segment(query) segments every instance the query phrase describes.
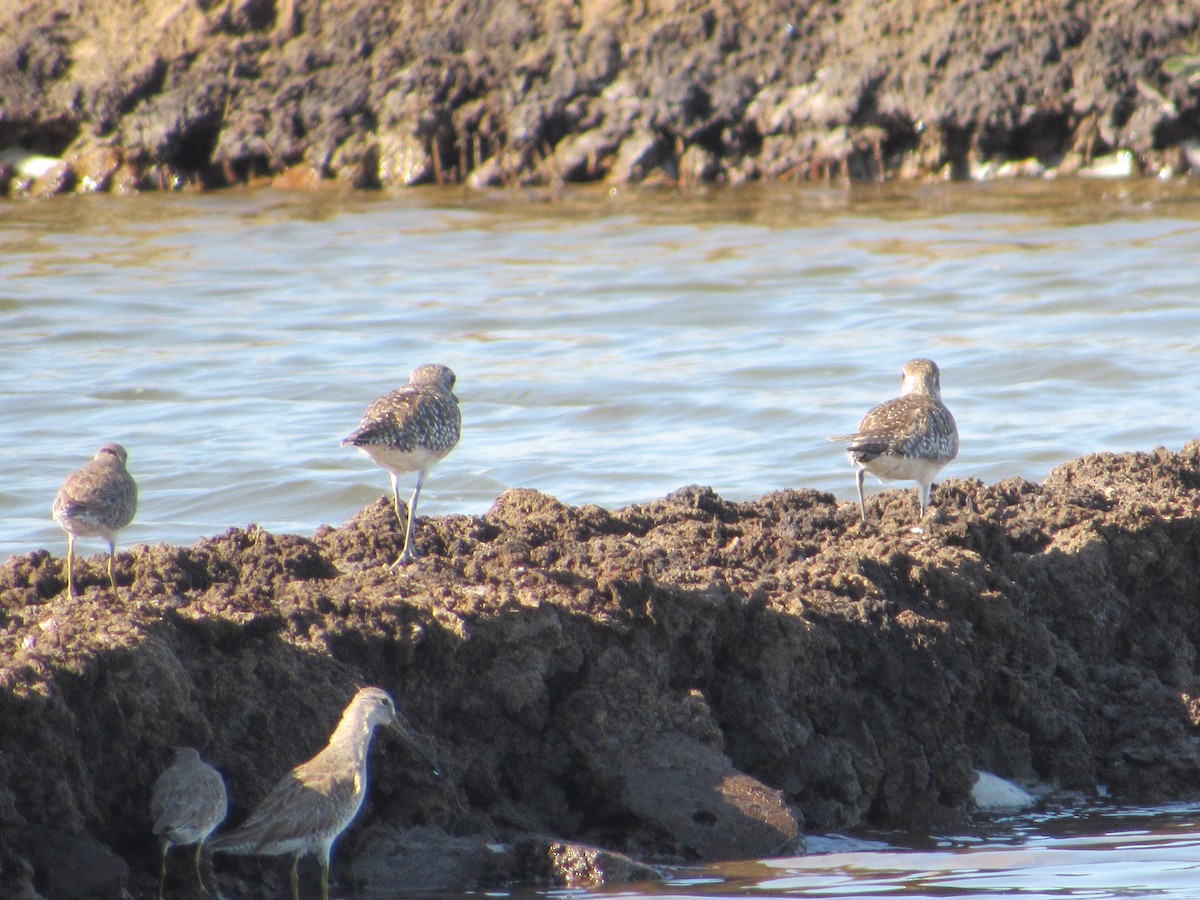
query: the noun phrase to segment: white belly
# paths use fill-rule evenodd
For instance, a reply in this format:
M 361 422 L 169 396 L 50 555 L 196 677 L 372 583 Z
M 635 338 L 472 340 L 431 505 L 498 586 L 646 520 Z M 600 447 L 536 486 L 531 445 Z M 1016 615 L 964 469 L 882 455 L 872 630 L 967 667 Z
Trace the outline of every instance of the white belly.
M 883 480 L 894 481 L 913 481 L 924 484 L 930 483 L 944 466 L 945 462 L 937 462 L 926 459 L 914 458 L 910 459 L 896 456 L 884 455 L 861 465 L 867 472 Z
M 401 474 L 407 472 L 427 470 L 443 458 L 447 453 L 435 453 L 419 447 L 407 452 L 391 449 L 381 445 L 365 445 L 357 448 L 374 462 L 393 474 Z

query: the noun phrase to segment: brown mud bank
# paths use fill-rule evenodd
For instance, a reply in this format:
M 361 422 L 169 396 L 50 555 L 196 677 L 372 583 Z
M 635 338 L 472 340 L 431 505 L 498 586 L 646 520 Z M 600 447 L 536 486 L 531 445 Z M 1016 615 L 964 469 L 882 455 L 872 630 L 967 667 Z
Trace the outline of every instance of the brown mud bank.
M 1027 783 L 1090 793 L 1102 785 L 1119 801 L 1154 802 L 1200 794 L 1200 445 L 1180 451 L 1090 456 L 1056 468 L 1044 483 L 949 480 L 935 488 L 936 519 L 914 533 L 914 491 L 883 491 L 871 500 L 872 525 L 859 523 L 857 505 L 807 490 L 789 490 L 734 504 L 699 486 L 619 511 L 567 506 L 532 490 L 508 490 L 485 515 L 422 519 L 416 535 L 422 559 L 398 572 L 388 571 L 403 534 L 384 498 L 339 529 L 322 528 L 311 539 L 238 528 L 188 548 L 135 546 L 118 555 L 119 600 L 109 597 L 101 556 L 80 567 L 81 599 L 67 601 L 62 559 L 40 549 L 0 567 L 0 879 L 6 897 L 153 896 L 159 862 L 147 809 L 151 786 L 177 745 L 194 745 L 224 773 L 231 793 L 230 828 L 290 768 L 319 749 L 357 684 L 387 688 L 445 772 L 438 780 L 410 750 L 382 731 L 372 747 L 368 804 L 334 853 L 334 877 L 368 897 L 398 888 L 459 889 L 530 878 L 568 884 L 650 877 L 646 864 L 795 853 L 804 833 L 861 825 L 927 829 L 967 820 L 975 768 Z M 287 862 L 218 857 L 215 866 L 228 896 L 286 892 Z M 195 892 L 186 851 L 175 851 L 170 885 Z
M 1086 171 L 1113 173 L 1183 173 L 1200 169 L 1200 8 L 1188 0 L 1057 0 L 781 2 L 777 0 L 686 0 L 682 2 L 467 0 L 383 3 L 364 0 L 21 0 L 0 27 L 0 188 L 14 194 L 216 186 L 269 177 L 296 187 L 331 179 L 364 188 L 422 183 L 543 184 L 582 181 L 694 183 L 813 178 L 956 177 Z

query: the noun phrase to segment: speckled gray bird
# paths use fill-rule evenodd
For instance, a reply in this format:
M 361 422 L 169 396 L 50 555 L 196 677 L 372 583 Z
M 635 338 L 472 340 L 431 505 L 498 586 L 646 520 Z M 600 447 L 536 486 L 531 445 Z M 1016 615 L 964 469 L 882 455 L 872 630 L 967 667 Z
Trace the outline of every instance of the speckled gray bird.
M 322 899 L 329 900 L 329 874 L 333 844 L 357 815 L 367 791 L 367 751 L 376 726 L 391 726 L 439 774 L 431 758 L 423 751 L 396 709 L 391 696 L 377 686 L 360 689 L 346 708 L 326 747 L 310 760 L 298 766 L 276 784 L 242 825 L 227 834 L 219 835 L 209 843 L 214 852 L 260 855 L 292 854 L 291 884 L 293 900 L 298 900 L 298 862 L 305 853 L 316 853 L 321 869 Z
M 128 452 L 119 444 L 107 443 L 100 447 L 92 460 L 69 476 L 60 487 L 52 506 L 52 516 L 68 534 L 67 572 L 69 597 L 74 597 L 73 564 L 75 538 L 102 536 L 109 544 L 108 572 L 113 595 L 117 593 L 114 572 L 115 542 L 118 532 L 131 522 L 137 510 L 138 492 L 136 483 L 126 468 Z
M 217 770 L 202 760 L 197 750 L 189 747 L 176 748 L 175 762 L 158 777 L 153 788 L 150 806 L 154 834 L 160 837 L 162 844 L 159 896 L 162 900 L 168 853 L 171 847 L 195 844 L 195 872 L 202 892 L 207 893 L 199 866 L 205 840 L 225 818 L 227 810 L 227 792 L 223 778 Z
M 852 463 L 857 466 L 856 483 L 863 523 L 867 521 L 864 494 L 864 476 L 868 472 L 884 480 L 904 480 L 918 482 L 920 514 L 923 519 L 928 507 L 932 482 L 940 470 L 957 456 L 959 444 L 957 427 L 954 418 L 941 399 L 940 372 L 933 360 L 919 358 L 908 361 L 902 369 L 901 396 L 872 408 L 862 420 L 856 433 L 833 437 L 829 440 L 850 442 L 847 452 Z
M 441 364 L 425 364 L 413 370 L 408 384 L 377 399 L 368 406 L 357 429 L 342 441 L 343 446 L 352 445 L 389 472 L 397 517 L 406 529 L 403 551 L 391 566 L 403 565 L 416 557 L 412 537 L 415 512 L 423 482 L 429 469 L 445 457 L 457 444 L 462 426 L 458 399 L 453 392 L 456 378 L 452 370 Z M 408 505 L 407 519 L 399 512 L 398 475 L 417 471 L 416 484 Z

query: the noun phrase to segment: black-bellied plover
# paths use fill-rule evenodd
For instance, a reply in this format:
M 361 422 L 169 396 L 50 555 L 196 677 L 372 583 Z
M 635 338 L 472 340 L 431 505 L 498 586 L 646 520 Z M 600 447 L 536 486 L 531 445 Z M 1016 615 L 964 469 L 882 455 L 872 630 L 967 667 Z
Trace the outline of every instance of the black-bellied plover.
M 316 853 L 321 869 L 322 899 L 328 900 L 330 862 L 333 843 L 357 815 L 367 791 L 367 753 L 374 730 L 379 725 L 391 726 L 437 772 L 437 767 L 416 740 L 388 694 L 377 686 L 360 689 L 343 713 L 325 748 L 310 760 L 298 766 L 276 784 L 241 826 L 210 841 L 212 850 L 243 855 L 293 855 L 291 882 L 293 900 L 298 900 L 298 861 L 305 853 Z
M 929 504 L 931 485 L 938 472 L 957 455 L 959 442 L 955 420 L 941 399 L 939 368 L 932 360 L 919 358 L 908 361 L 902 369 L 901 395 L 870 410 L 862 420 L 856 433 L 829 438 L 836 441 L 849 441 L 848 456 L 857 467 L 856 482 L 863 522 L 867 521 L 864 494 L 864 476 L 868 472 L 882 479 L 916 481 L 919 488 L 920 514 L 923 518 Z
M 69 476 L 61 486 L 52 505 L 52 516 L 68 534 L 67 572 L 69 597 L 74 597 L 73 570 L 74 544 L 76 538 L 98 536 L 107 540 L 110 550 L 108 572 L 114 597 L 117 592 L 114 573 L 115 542 L 118 532 L 131 522 L 137 510 L 138 493 L 136 483 L 126 468 L 128 453 L 120 444 L 108 443 L 100 447 L 92 460 Z
M 153 831 L 162 840 L 162 856 L 158 897 L 162 900 L 168 852 L 171 847 L 196 844 L 195 861 L 196 876 L 202 892 L 207 893 L 199 866 L 205 840 L 225 818 L 227 810 L 227 794 L 224 780 L 217 770 L 203 761 L 193 747 L 176 748 L 176 758 L 173 764 L 159 776 L 153 788 L 150 805 Z
M 352 445 L 389 472 L 397 517 L 405 527 L 404 549 L 392 567 L 411 561 L 416 555 L 412 543 L 413 521 L 423 481 L 429 469 L 447 455 L 456 445 L 460 437 L 461 417 L 458 400 L 453 391 L 455 376 L 451 369 L 441 364 L 425 364 L 413 370 L 408 384 L 378 398 L 366 409 L 358 428 L 342 441 L 343 446 Z M 398 475 L 413 471 L 418 472 L 416 484 L 408 505 L 407 522 L 399 511 Z

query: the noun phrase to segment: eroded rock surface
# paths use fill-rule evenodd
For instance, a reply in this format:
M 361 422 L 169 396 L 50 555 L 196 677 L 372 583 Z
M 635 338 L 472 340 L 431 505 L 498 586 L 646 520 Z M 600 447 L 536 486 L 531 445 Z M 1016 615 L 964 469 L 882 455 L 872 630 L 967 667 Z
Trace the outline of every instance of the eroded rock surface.
M 934 489 L 938 518 L 914 532 L 915 492 L 886 491 L 870 499 L 871 525 L 859 523 L 857 505 L 803 489 L 734 504 L 699 486 L 619 511 L 569 506 L 531 490 L 509 490 L 484 515 L 429 518 L 416 530 L 422 560 L 398 572 L 388 571 L 403 534 L 384 497 L 340 528 L 321 528 L 311 539 L 238 528 L 188 547 L 136 546 L 117 555 L 121 597 L 111 598 L 100 556 L 78 567 L 79 600 L 67 600 L 63 560 L 40 549 L 0 566 L 0 880 L 10 892 L 35 890 L 47 897 L 109 896 L 120 887 L 152 897 L 159 863 L 147 813 L 150 788 L 178 744 L 198 746 L 228 779 L 234 825 L 285 771 L 320 748 L 356 684 L 385 686 L 439 761 L 442 779 L 385 732 L 374 743 L 368 804 L 335 853 L 335 877 L 368 888 L 460 889 L 531 876 L 569 885 L 648 876 L 644 863 L 794 853 L 803 834 L 863 825 L 927 829 L 965 821 L 976 768 L 1022 782 L 1090 793 L 1103 784 L 1117 800 L 1152 803 L 1200 793 L 1200 441 L 1180 451 L 1088 456 L 1056 468 L 1044 483 L 949 480 Z M 228 894 L 252 897 L 286 888 L 287 861 L 217 858 L 216 869 Z M 170 878 L 184 886 L 191 870 L 181 864 Z

